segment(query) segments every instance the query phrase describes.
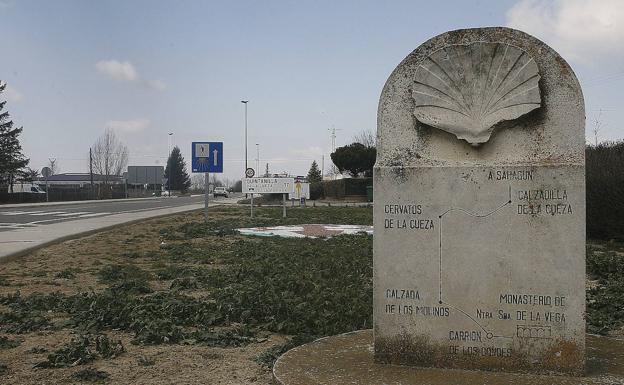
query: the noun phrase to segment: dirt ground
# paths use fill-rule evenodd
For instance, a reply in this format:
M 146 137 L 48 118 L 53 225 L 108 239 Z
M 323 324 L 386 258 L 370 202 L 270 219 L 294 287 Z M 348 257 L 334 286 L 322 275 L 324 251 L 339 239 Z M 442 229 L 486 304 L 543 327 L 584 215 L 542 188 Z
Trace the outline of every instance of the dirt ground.
M 71 377 L 75 373 L 88 367 L 106 372 L 110 376 L 103 382 L 121 384 L 271 384 L 271 371 L 253 360 L 270 347 L 284 343 L 286 336 L 269 334 L 259 342 L 240 347 L 212 347 L 199 344 L 172 344 L 146 345 L 132 344 L 132 334 L 113 330 L 107 332 L 109 337 L 121 340 L 126 352 L 113 359 L 97 359 L 89 364 L 65 368 L 44 369 L 32 368 L 35 364 L 45 360 L 46 355 L 67 343 L 75 333 L 74 329 L 62 326 L 64 317 L 56 318 L 51 314 L 55 327 L 51 329 L 19 334 L 0 333 L 0 337 L 4 336 L 22 343 L 17 347 L 0 349 L 0 364 L 6 364 L 4 375 L 0 374 L 0 383 L 17 385 L 77 383 L 84 382 Z M 160 230 L 172 224 L 178 225 L 198 219 L 201 213 L 193 213 L 173 216 L 120 227 L 112 230 L 44 248 L 29 255 L 0 263 L 0 276 L 2 280 L 0 295 L 5 296 L 19 291 L 24 296 L 34 293 L 50 293 L 57 292 L 69 294 L 102 290 L 107 286 L 100 282 L 96 274 L 106 264 L 128 263 L 129 254 L 133 264 L 152 273 L 158 265 L 149 254 L 157 254 L 162 250 Z M 149 280 L 151 288 L 157 291 L 168 289 L 170 281 Z M 69 268 L 73 272 L 73 278 L 61 278 L 57 275 Z M 7 311 L 8 307 L 0 305 L 0 312 Z M 34 353 L 32 348 L 40 348 L 41 353 Z

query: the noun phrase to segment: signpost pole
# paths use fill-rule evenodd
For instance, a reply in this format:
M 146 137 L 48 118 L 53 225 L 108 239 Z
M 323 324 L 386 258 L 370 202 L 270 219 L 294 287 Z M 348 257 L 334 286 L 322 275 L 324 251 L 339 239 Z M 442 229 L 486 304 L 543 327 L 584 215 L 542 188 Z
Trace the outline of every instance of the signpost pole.
M 284 192 L 283 197 L 283 218 L 286 218 L 286 195 Z
M 205 206 L 204 211 L 205 223 L 209 222 L 208 221 L 208 215 L 209 195 L 209 172 L 206 172 L 205 175 L 205 200 L 204 198 Z
M 250 213 L 252 219 L 253 217 L 254 201 L 254 195 L 255 194 L 251 193 L 251 201 L 250 206 L 251 208 Z
M 48 178 L 46 175 L 45 179 L 46 185 L 46 202 L 49 202 L 49 197 L 48 193 L 49 189 L 48 184 Z
M 194 173 L 204 173 L 204 187 L 205 191 L 204 202 L 205 203 L 204 212 L 205 222 L 208 223 L 208 217 L 210 176 L 210 172 L 217 173 L 223 173 L 223 142 L 191 142 L 191 153 L 192 157 L 191 168 Z

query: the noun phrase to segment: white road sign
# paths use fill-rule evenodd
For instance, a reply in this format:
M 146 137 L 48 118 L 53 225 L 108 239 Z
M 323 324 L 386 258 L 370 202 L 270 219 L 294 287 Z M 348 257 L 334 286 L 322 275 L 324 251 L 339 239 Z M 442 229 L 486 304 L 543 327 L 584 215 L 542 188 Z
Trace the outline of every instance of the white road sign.
M 246 194 L 282 193 L 286 193 L 290 194 L 295 192 L 295 187 L 294 178 L 243 178 L 242 183 L 242 192 Z

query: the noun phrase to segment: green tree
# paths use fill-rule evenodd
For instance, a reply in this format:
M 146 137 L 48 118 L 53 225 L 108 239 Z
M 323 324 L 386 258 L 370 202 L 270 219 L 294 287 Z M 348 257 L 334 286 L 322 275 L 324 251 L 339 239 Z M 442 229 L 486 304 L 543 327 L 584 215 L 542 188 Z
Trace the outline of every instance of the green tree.
M 317 162 L 314 160 L 311 165 L 311 166 L 307 175 L 307 181 L 311 183 L 318 182 L 322 181 L 322 175 L 321 171 L 318 166 Z
M 172 151 L 168 159 L 165 171 L 165 176 L 168 180 L 167 185 L 168 190 L 178 190 L 184 193 L 187 192 L 191 185 L 191 181 L 186 169 L 186 164 L 179 147 L 175 146 Z
M 376 150 L 374 147 L 366 146 L 360 143 L 356 142 L 345 146 L 337 148 L 334 153 L 331 154 L 331 159 L 341 173 L 347 171 L 352 177 L 356 177 L 362 174 L 365 176 L 372 176 L 372 171 L 376 158 Z
M 314 200 L 321 198 L 323 194 L 322 173 L 318 166 L 317 162 L 314 160 L 312 163 L 307 176 L 307 179 L 310 184 L 310 198 Z
M 23 127 L 15 128 L 8 112 L 3 111 L 6 101 L 0 101 L 0 185 L 8 186 L 13 193 L 13 184 L 18 176 L 23 176 L 22 169 L 28 165 L 29 159 L 24 156 L 18 137 L 22 133 Z M 0 82 L 0 95 L 6 89 L 6 83 Z

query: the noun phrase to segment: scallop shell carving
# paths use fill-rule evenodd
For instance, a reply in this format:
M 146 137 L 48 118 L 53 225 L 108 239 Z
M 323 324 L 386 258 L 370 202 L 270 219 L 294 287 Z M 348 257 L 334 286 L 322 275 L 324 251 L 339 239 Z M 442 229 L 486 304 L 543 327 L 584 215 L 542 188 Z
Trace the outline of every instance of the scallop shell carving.
M 451 45 L 434 52 L 421 63 L 415 73 L 415 83 L 411 93 L 415 104 L 414 115 L 421 122 L 448 132 L 474 145 L 479 145 L 489 140 L 494 125 L 502 121 L 515 119 L 541 106 L 541 97 L 538 83 L 540 76 L 536 62 L 524 51 L 511 45 L 502 43 L 477 42 L 466 45 Z

